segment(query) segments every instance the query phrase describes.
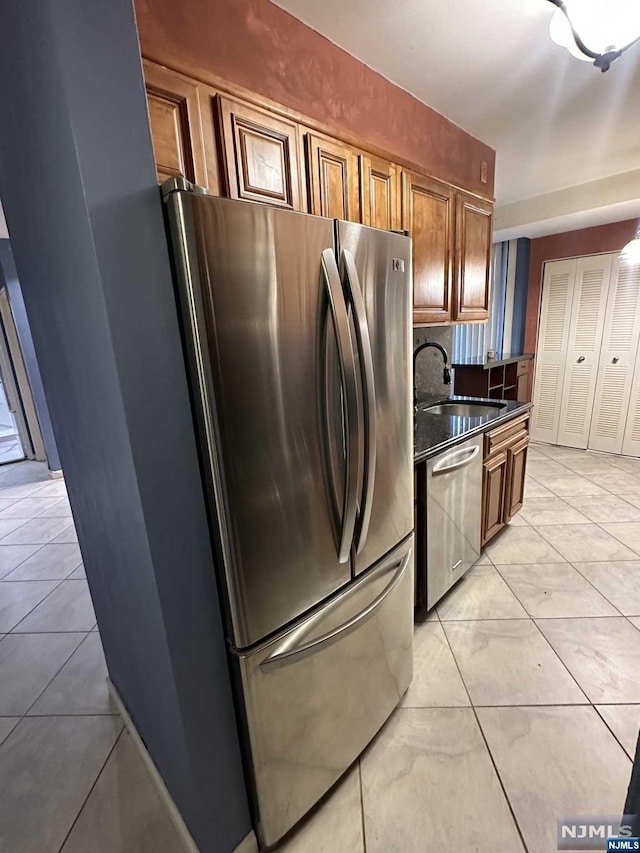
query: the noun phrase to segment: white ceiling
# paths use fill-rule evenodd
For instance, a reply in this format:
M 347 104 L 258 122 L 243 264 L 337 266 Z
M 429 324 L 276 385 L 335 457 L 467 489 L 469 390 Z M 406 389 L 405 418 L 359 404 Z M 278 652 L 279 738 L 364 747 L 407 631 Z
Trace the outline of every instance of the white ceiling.
M 324 0 L 274 0 L 277 4 L 401 87 L 496 149 L 497 153 L 496 199 L 498 209 L 546 194 L 557 193 L 555 217 L 573 213 L 564 208 L 559 190 L 640 169 L 640 43 L 628 51 L 604 75 L 589 63 L 576 60 L 549 38 L 549 23 L 555 7 L 545 0 Z M 526 223 L 519 222 L 520 233 L 526 233 Z M 503 220 L 504 229 L 515 224 Z M 618 198 L 626 204 L 633 199 Z M 635 209 L 640 216 L 640 200 Z

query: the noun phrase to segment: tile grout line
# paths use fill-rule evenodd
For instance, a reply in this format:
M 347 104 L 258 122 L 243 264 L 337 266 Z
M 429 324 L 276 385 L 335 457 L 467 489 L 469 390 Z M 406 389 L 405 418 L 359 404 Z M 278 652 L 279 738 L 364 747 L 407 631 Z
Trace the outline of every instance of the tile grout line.
M 46 496 L 39 498 L 35 495 L 29 495 L 22 498 L 18 498 L 8 506 L 0 511 L 0 520 L 19 520 L 20 516 L 5 515 L 3 514 L 25 500 L 47 500 Z M 44 516 L 41 514 L 52 509 L 66 499 L 63 497 L 51 497 L 52 502 L 49 507 L 44 507 L 34 515 L 27 516 L 27 520 L 31 520 L 42 517 L 47 518 L 67 517 L 66 514 L 63 516 Z M 0 500 L 2 500 L 2 491 L 0 486 Z M 11 500 L 10 498 L 5 500 Z
M 4 575 L 0 578 L 0 582 L 4 582 L 6 577 L 7 577 L 14 571 L 18 568 L 23 565 L 24 562 L 37 554 L 46 546 L 44 545 L 50 543 L 45 543 L 39 548 L 30 555 L 26 557 L 18 564 L 10 570 Z M 0 540 L 0 546 L 2 544 Z M 20 547 L 19 545 L 14 547 Z M 10 546 L 4 546 L 7 547 L 12 547 Z
M 361 821 L 363 845 L 363 853 L 367 853 L 366 834 L 366 829 L 364 807 L 364 801 L 362 777 L 362 772 L 360 755 L 357 760 L 358 768 L 359 791 L 360 797 Z
M 478 716 L 476 708 L 473 704 L 471 708 L 490 760 L 495 772 L 499 784 L 504 796 L 508 808 L 513 820 L 517 832 L 522 844 L 525 853 L 529 853 L 529 849 L 518 821 L 513 807 L 510 800 L 504 783 L 502 779 L 496 763 Z M 507 707 L 505 706 L 493 706 L 496 707 Z
M 597 706 L 593 705 L 594 710 L 602 721 L 622 750 L 632 763 L 634 762 L 634 758 L 628 755 L 627 751 L 623 744 L 610 725 L 600 712 Z M 601 705 L 607 705 L 612 703 L 598 703 Z M 620 703 L 625 705 L 628 703 Z M 627 704 L 633 704 L 632 702 Z
M 626 618 L 625 614 L 600 590 L 595 585 L 578 567 L 579 564 L 569 563 L 580 575 L 589 584 L 619 613 L 622 617 Z M 618 561 L 592 561 L 595 562 L 620 562 Z M 600 618 L 598 617 L 580 617 L 583 618 Z
M 66 631 L 58 632 L 43 631 L 21 632 L 16 630 L 33 612 L 37 608 L 55 592 L 66 579 L 62 579 L 43 598 L 9 630 L 5 636 L 15 633 L 17 634 L 40 633 L 77 633 L 75 632 Z M 33 581 L 22 581 L 25 583 L 33 583 Z M 13 583 L 18 583 L 14 581 Z
M 26 718 L 29 714 L 29 712 L 39 700 L 55 679 L 88 638 L 91 632 L 87 632 L 85 636 L 65 660 L 46 685 L 30 705 L 22 716 L 22 719 Z M 92 716 L 90 715 L 78 715 L 72 714 L 50 715 L 44 714 L 42 715 L 32 715 L 35 717 L 60 716 Z M 83 632 L 57 632 L 60 633 L 85 633 Z M 26 633 L 19 636 L 29 636 Z
M 517 832 L 521 840 L 525 853 L 528 853 L 528 848 L 526 844 L 521 830 L 501 777 L 487 741 L 470 694 L 448 636 L 443 624 L 442 629 L 446 642 L 470 704 L 470 708 L 473 714 L 489 757 L 508 808 L 511 815 Z
M 80 806 L 57 852 L 61 853 L 71 834 L 81 814 L 96 786 L 106 766 L 122 737 L 125 731 L 124 724 L 118 714 L 121 721 L 121 729 L 99 770 L 96 776 Z
M 559 619 L 608 618 L 619 618 L 611 615 L 598 616 L 594 615 L 574 616 L 566 616 L 536 617 L 528 611 L 525 604 L 519 598 L 516 592 L 511 586 L 498 567 L 496 565 L 496 569 L 513 594 L 518 600 L 529 616 L 532 620 L 536 618 Z M 551 563 L 546 565 L 556 565 L 561 566 L 568 565 L 576 571 L 602 598 L 622 616 L 625 616 L 591 581 L 572 563 L 568 561 L 564 563 Z M 499 564 L 502 565 L 519 565 L 517 564 Z M 523 566 L 529 564 L 519 564 Z

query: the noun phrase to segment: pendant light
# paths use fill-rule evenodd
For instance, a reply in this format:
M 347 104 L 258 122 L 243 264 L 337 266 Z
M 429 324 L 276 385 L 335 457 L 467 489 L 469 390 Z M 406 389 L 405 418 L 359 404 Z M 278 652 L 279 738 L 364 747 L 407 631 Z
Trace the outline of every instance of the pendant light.
M 639 226 L 634 237 L 625 245 L 620 254 L 621 259 L 634 263 L 640 263 L 640 226 Z
M 575 58 L 590 62 L 603 72 L 607 71 L 615 60 L 640 40 L 640 2 L 636 0 L 548 0 L 557 7 L 550 24 L 550 36 L 554 42 L 566 48 Z

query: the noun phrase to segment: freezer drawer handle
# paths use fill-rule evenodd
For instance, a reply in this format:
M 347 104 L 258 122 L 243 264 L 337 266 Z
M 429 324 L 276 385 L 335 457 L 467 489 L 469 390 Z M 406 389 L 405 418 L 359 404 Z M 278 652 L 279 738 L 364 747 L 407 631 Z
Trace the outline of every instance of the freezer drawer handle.
M 355 541 L 356 554 L 365 546 L 370 522 L 375 478 L 377 438 L 376 433 L 376 403 L 373 358 L 365 305 L 354 258 L 351 251 L 344 249 L 342 255 L 347 290 L 352 307 L 355 321 L 355 329 L 360 359 L 364 405 L 364 426 L 366 439 L 364 443 L 365 460 L 364 465 L 362 499 L 356 528 Z
M 346 470 L 341 531 L 338 544 L 338 557 L 340 562 L 345 564 L 349 559 L 354 533 L 357 511 L 358 472 L 360 452 L 358 424 L 358 407 L 355 356 L 352 345 L 346 304 L 335 256 L 332 249 L 325 249 L 322 253 L 322 270 L 333 324 L 335 329 L 342 386 L 345 403 L 346 440 L 345 445 L 345 462 Z
M 365 609 L 338 627 L 307 643 L 297 644 L 308 631 L 309 623 L 304 624 L 285 639 L 270 656 L 261 663 L 261 669 L 266 670 L 296 662 L 320 651 L 325 648 L 346 637 L 374 615 L 377 609 L 392 592 L 401 580 L 406 570 L 410 567 L 413 549 L 409 548 L 401 562 L 396 568 L 390 581 L 387 585 Z
M 434 466 L 432 473 L 433 476 L 441 475 L 464 467 L 472 461 L 477 456 L 480 451 L 480 445 L 476 446 L 454 454 L 450 454 Z M 454 462 L 447 464 L 449 460 L 457 456 L 461 457 Z

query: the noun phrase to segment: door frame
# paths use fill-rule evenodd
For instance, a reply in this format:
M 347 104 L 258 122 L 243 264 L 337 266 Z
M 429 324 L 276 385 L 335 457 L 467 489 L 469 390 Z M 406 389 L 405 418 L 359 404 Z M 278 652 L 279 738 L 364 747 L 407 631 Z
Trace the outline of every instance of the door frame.
M 46 453 L 34 402 L 6 286 L 0 290 L 0 369 L 10 409 L 15 418 L 19 437 L 27 460 L 46 461 Z

